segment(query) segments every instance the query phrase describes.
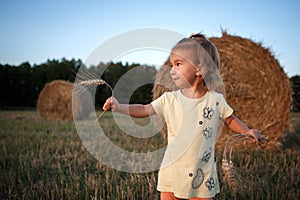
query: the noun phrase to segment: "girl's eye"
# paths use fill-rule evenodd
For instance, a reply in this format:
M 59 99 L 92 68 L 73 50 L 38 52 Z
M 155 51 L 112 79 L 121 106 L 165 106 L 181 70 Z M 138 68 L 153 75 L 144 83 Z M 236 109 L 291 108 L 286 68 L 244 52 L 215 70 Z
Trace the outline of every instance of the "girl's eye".
M 172 67 L 179 67 L 183 64 L 180 62 L 174 62 L 174 64 L 172 64 Z

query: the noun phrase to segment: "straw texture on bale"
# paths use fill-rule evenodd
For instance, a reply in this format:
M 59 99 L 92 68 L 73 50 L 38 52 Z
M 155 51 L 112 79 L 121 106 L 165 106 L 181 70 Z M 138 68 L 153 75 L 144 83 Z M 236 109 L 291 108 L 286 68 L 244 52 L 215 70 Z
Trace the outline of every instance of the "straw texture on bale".
M 210 39 L 217 47 L 220 55 L 221 65 L 221 73 L 226 91 L 226 99 L 228 103 L 234 110 L 236 115 L 251 128 L 259 129 L 263 134 L 269 138 L 269 142 L 266 148 L 271 149 L 280 147 L 284 134 L 288 132 L 291 128 L 289 119 L 292 99 L 291 96 L 291 86 L 288 77 L 268 48 L 264 48 L 261 44 L 252 41 L 238 36 L 233 36 L 224 32 L 220 38 L 215 37 Z M 165 92 L 177 89 L 172 82 L 170 75 L 170 62 L 167 60 L 157 73 L 153 91 L 153 99 L 157 98 Z M 223 147 L 228 136 L 233 134 L 225 125 L 218 141 L 217 148 Z M 250 147 L 241 142 L 236 148 Z M 166 128 L 162 132 L 165 138 L 166 132 Z
M 83 88 L 79 93 L 72 96 L 73 88 L 73 83 L 62 80 L 54 80 L 53 82 L 47 83 L 41 92 L 40 92 L 37 104 L 37 109 L 39 114 L 43 119 L 48 120 L 65 121 L 69 121 L 75 119 L 83 119 L 89 116 L 92 110 L 91 102 L 87 100 L 90 95 L 90 93 Z M 73 110 L 72 107 L 72 97 L 73 99 Z

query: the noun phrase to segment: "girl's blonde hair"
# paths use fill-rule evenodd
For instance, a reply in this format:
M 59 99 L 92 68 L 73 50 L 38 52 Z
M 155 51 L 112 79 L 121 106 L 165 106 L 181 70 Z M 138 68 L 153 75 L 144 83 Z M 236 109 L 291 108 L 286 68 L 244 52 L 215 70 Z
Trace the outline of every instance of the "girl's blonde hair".
M 203 34 L 192 35 L 190 38 L 185 38 L 181 40 L 173 47 L 171 52 L 177 54 L 182 57 L 189 62 L 198 69 L 202 69 L 203 73 L 203 77 L 206 85 L 209 90 L 215 90 L 225 95 L 225 90 L 223 82 L 219 71 L 220 69 L 220 59 L 218 51 L 215 45 L 208 40 Z
M 203 34 L 195 34 L 197 35 L 193 35 L 189 38 L 185 38 L 181 40 L 172 48 L 172 52 L 180 51 L 181 52 L 185 51 L 187 53 L 183 53 L 183 55 L 188 55 L 184 58 L 191 62 L 195 67 L 199 67 L 199 65 L 204 65 L 208 68 L 213 67 L 217 67 L 217 69 L 220 69 L 220 59 L 218 51 L 215 45 L 208 40 Z

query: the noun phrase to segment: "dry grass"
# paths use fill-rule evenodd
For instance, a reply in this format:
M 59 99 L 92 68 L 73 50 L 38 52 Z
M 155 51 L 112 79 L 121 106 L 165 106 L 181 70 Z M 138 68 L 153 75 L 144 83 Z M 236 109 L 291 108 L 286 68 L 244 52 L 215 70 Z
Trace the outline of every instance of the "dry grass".
M 88 153 L 79 138 L 72 122 L 50 122 L 41 119 L 35 111 L 0 111 L 0 147 L 1 151 L 0 164 L 0 199 L 120 199 L 142 200 L 147 199 L 159 199 L 159 194 L 156 189 L 157 172 L 142 174 L 135 174 L 120 172 L 102 165 Z M 294 114 L 292 120 L 296 125 L 294 134 L 289 134 L 285 141 L 287 149 L 279 151 L 235 151 L 233 155 L 233 161 L 242 180 L 242 188 L 237 193 L 237 199 L 300 199 L 300 165 L 299 144 L 293 139 L 300 136 L 300 114 Z M 113 122 L 111 114 L 107 112 L 100 121 L 107 135 L 116 145 L 129 150 L 144 151 L 157 149 L 164 145 L 163 140 L 159 135 L 142 142 L 138 139 L 134 139 L 121 132 Z M 232 199 L 231 189 L 222 181 L 222 174 L 220 174 L 221 192 L 215 199 Z M 221 154 L 218 158 L 219 173 L 221 173 Z M 137 123 L 147 123 L 147 118 L 146 121 L 138 119 Z M 298 151 L 289 149 L 298 147 Z

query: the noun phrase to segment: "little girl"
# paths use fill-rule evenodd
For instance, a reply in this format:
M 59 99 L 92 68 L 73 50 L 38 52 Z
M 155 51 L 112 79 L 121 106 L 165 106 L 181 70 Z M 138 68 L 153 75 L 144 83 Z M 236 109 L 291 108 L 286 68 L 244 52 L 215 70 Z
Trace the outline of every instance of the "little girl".
M 257 145 L 262 136 L 259 131 L 255 129 L 250 129 L 233 114 L 233 110 L 227 103 L 223 95 L 215 91 L 220 89 L 220 78 L 219 73 L 220 61 L 218 52 L 215 46 L 201 34 L 196 34 L 189 38 L 185 38 L 178 42 L 171 50 L 170 59 L 172 66 L 170 73 L 175 84 L 180 89 L 172 92 L 165 92 L 162 96 L 155 100 L 150 104 L 145 105 L 137 104 L 120 104 L 116 99 L 112 97 L 106 100 L 103 109 L 121 113 L 140 118 L 156 114 L 164 117 L 167 126 L 168 134 L 168 144 L 161 167 L 159 171 L 157 188 L 161 193 L 161 200 L 192 199 L 212 199 L 216 194 L 220 192 L 219 183 L 216 169 L 215 150 L 215 145 L 222 128 L 222 121 L 234 132 L 252 136 L 253 140 Z

